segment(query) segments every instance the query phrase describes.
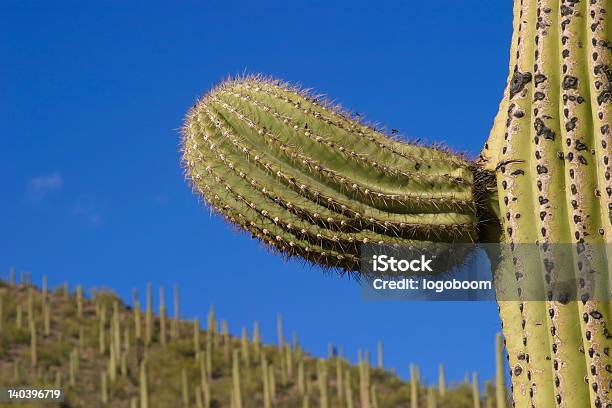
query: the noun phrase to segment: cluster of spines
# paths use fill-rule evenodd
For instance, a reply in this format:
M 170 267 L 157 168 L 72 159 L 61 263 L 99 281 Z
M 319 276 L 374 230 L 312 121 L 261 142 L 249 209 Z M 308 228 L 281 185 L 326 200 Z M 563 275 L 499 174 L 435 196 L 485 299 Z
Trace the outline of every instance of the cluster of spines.
M 414 241 L 473 241 L 477 239 L 477 203 L 472 164 L 460 157 L 431 148 L 401 144 L 346 116 L 338 109 L 333 109 L 303 93 L 273 81 L 250 77 L 225 82 L 196 104 L 189 113 L 183 132 L 183 160 L 187 175 L 196 191 L 229 220 L 275 248 L 320 264 L 354 270 L 359 267 L 359 245 L 364 243 L 387 244 L 408 244 Z

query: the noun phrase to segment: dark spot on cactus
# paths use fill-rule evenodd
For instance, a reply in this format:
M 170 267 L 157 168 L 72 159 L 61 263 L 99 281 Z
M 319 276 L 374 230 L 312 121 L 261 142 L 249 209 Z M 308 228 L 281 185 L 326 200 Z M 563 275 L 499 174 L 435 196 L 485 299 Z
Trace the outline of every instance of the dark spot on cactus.
M 572 14 L 573 12 L 573 10 L 569 7 L 565 5 L 562 5 L 561 8 L 561 16 L 565 17 Z M 565 38 L 568 38 L 564 36 L 563 38 L 567 39 Z M 565 43 L 565 39 L 563 43 L 564 45 Z
M 518 213 L 516 214 L 515 215 L 515 219 L 518 219 L 522 216 L 520 215 L 522 214 Z
M 574 155 L 572 152 L 569 152 L 567 155 L 567 160 L 571 162 L 573 161 Z
M 600 130 L 603 135 L 607 135 L 610 131 L 610 125 L 608 124 L 604 124 L 606 125 L 601 126 Z M 602 140 L 602 145 L 605 149 L 606 148 L 606 144 L 605 140 Z
M 542 196 L 539 196 L 539 204 L 542 205 L 546 204 L 550 201 Z
M 598 232 L 599 232 L 600 235 L 604 235 L 604 231 L 605 232 L 603 228 L 599 228 Z
M 508 236 L 510 236 L 511 238 L 513 231 L 514 230 L 510 227 L 508 227 L 507 230 Z
M 575 129 L 578 119 L 579 118 L 575 117 L 568 122 L 566 122 L 565 127 L 566 131 L 569 132 Z
M 534 82 L 536 86 L 543 82 L 547 80 L 547 77 L 544 75 L 539 73 L 535 75 L 535 82 Z
M 546 139 L 550 140 L 554 140 L 555 138 L 555 133 L 549 128 L 548 128 L 540 118 L 536 118 L 534 122 L 534 129 L 536 130 L 536 134 L 545 138 Z
M 505 196 L 503 200 L 505 205 L 508 205 L 509 201 L 507 196 Z
M 513 116 L 517 118 L 521 118 L 525 116 L 525 113 L 522 111 L 517 110 L 513 112 Z
M 510 98 L 512 99 L 515 95 L 519 93 L 524 89 L 525 85 L 531 82 L 532 78 L 532 74 L 528 72 L 522 73 L 518 70 L 518 66 L 515 66 L 514 74 L 511 80 L 509 88 Z
M 507 184 L 506 180 L 503 180 L 502 183 L 502 188 L 505 189 L 507 188 Z
M 538 175 L 539 174 L 544 174 L 548 173 L 548 170 L 546 166 L 541 165 L 537 165 L 536 167 Z
M 556 336 L 556 328 L 555 326 L 551 326 L 550 331 L 552 336 Z
M 590 298 L 590 295 L 587 293 L 585 293 L 581 295 L 581 300 L 583 304 L 586 304 Z M 587 339 L 590 340 L 590 332 L 591 331 L 587 332 Z
M 590 316 L 595 319 L 598 320 L 602 318 L 602 314 L 599 312 L 595 310 L 591 312 L 590 311 Z
M 602 105 L 602 104 L 611 102 L 612 100 L 612 85 L 608 84 L 607 88 L 605 89 L 598 95 L 597 100 L 598 105 Z
M 541 232 L 542 236 L 546 237 L 544 236 L 546 236 L 546 232 L 547 232 L 545 228 L 543 226 L 541 229 Z
M 541 157 L 541 153 L 539 150 L 535 152 L 535 155 L 536 159 L 540 160 L 542 156 Z
M 588 149 L 588 146 L 584 143 L 579 140 L 576 140 L 575 145 L 576 149 L 579 151 L 583 151 Z
M 548 310 L 550 318 L 553 319 L 555 315 L 555 312 L 553 308 L 549 308 L 549 310 Z
M 570 169 L 569 172 L 570 178 L 573 179 L 574 179 L 575 173 L 574 169 Z
M 586 324 L 588 321 L 589 317 L 587 313 L 585 313 L 587 312 L 583 313 L 583 320 Z
M 573 209 L 577 209 L 578 207 L 577 201 L 575 200 L 571 200 L 571 204 L 573 208 Z
M 545 211 L 541 211 L 540 214 L 540 218 L 543 222 L 547 214 Z
M 572 89 L 576 90 L 578 86 L 578 78 L 575 77 L 570 75 L 566 75 L 563 80 L 562 85 L 562 86 L 564 90 L 568 90 Z
M 595 365 L 591 365 L 590 367 L 590 371 L 593 376 L 595 376 L 597 373 L 596 367 Z
M 519 175 L 523 175 L 526 173 L 521 169 L 517 169 L 515 170 L 510 174 L 514 176 Z
M 557 157 L 562 160 L 564 160 L 564 152 L 560 151 L 558 152 L 557 153 Z
M 586 159 L 583 155 L 578 155 L 578 160 L 581 164 L 585 165 L 589 164 L 588 163 Z
M 539 91 L 534 93 L 534 101 L 539 101 L 544 99 L 545 98 L 545 94 L 542 92 Z
M 578 215 L 574 215 L 573 219 L 575 224 L 576 224 L 582 221 L 581 217 Z
M 553 343 L 552 345 L 552 349 L 553 353 L 557 354 L 555 353 L 557 353 L 557 348 L 558 348 L 556 343 Z
M 537 180 L 536 184 L 539 191 L 541 192 L 542 190 L 542 182 L 541 180 Z
M 555 386 L 558 387 L 560 386 L 560 380 L 558 376 L 556 374 L 555 377 Z
M 520 376 L 522 374 L 523 370 L 521 366 L 520 365 L 516 365 L 514 368 L 513 372 L 515 376 Z

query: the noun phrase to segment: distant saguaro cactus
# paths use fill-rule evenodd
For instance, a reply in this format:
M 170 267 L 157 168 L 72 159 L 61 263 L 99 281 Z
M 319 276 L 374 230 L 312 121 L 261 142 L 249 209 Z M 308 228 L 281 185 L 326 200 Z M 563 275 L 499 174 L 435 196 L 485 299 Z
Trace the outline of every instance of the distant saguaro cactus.
M 493 266 L 514 282 L 517 300 L 498 300 L 511 370 L 513 400 L 517 406 L 604 407 L 610 404 L 610 300 L 591 298 L 579 276 L 585 273 L 595 277 L 598 286 L 609 294 L 611 257 L 609 248 L 595 250 L 592 246 L 612 244 L 612 171 L 609 159 L 612 147 L 612 6 L 609 0 L 515 0 L 513 32 L 507 86 L 491 132 L 477 161 L 472 161 L 446 150 L 400 142 L 360 122 L 355 117 L 319 97 L 283 83 L 259 77 L 231 79 L 212 90 L 188 112 L 182 138 L 183 163 L 193 188 L 227 219 L 286 256 L 298 256 L 318 264 L 353 271 L 360 268 L 360 247 L 363 243 L 408 244 L 416 242 L 497 242 L 508 244 L 511 253 L 501 259 L 492 256 Z M 525 292 L 537 278 L 548 283 L 570 264 L 578 281 L 578 300 L 550 297 L 527 300 Z M 538 244 L 543 250 L 542 260 L 529 263 L 514 253 L 518 244 Z M 571 251 L 559 251 L 554 244 L 574 244 Z

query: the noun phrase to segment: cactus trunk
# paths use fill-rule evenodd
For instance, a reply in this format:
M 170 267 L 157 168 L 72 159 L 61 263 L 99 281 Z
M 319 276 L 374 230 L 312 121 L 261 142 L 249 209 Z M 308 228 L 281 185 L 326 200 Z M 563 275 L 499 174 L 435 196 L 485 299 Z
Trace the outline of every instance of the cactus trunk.
M 595 271 L 599 287 L 608 288 L 610 256 L 603 250 L 593 250 L 593 246 L 612 242 L 612 193 L 609 158 L 610 154 L 612 101 L 612 54 L 609 47 L 611 35 L 610 2 L 605 0 L 579 1 L 557 0 L 516 0 L 514 36 L 511 51 L 510 74 L 507 91 L 488 142 L 482 154 L 484 166 L 497 170 L 500 203 L 505 241 L 513 244 L 538 242 L 542 244 L 574 243 L 574 253 L 562 253 L 552 245 L 543 254 L 547 280 L 559 273 L 560 265 L 573 265 L 578 278 L 588 268 Z M 567 407 L 597 406 L 610 405 L 609 385 L 611 381 L 609 347 L 610 303 L 604 299 L 591 299 L 582 294 L 580 301 L 521 301 L 515 311 L 501 313 L 521 322 L 523 327 L 503 328 L 507 343 L 517 337 L 523 337 L 524 348 L 516 354 L 527 357 L 519 361 L 510 353 L 514 399 L 540 407 L 554 406 Z M 523 265 L 519 262 L 516 286 L 522 291 L 531 284 L 533 277 L 540 277 L 539 266 Z M 516 308 L 517 304 L 504 303 L 499 306 Z

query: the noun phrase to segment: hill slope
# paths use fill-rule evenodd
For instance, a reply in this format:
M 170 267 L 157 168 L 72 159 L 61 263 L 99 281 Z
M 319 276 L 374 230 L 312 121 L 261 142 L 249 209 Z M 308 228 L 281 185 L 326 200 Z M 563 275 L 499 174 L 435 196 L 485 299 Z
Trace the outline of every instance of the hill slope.
M 473 393 L 473 386 L 466 382 L 449 386 L 442 382 L 435 387 L 419 383 L 417 366 L 412 369 L 413 381 L 406 383 L 393 373 L 370 366 L 368 352 L 355 367 L 339 356 L 319 360 L 305 353 L 297 342 L 283 342 L 282 347 L 262 344 L 256 326 L 250 338 L 244 330 L 242 338 L 231 337 L 227 332 L 227 323 L 217 321 L 213 310 L 209 313 L 206 330 L 201 330 L 199 321 L 187 321 L 167 317 L 163 300 L 158 315 L 153 315 L 151 308 L 151 287 L 148 288 L 148 307 L 143 312 L 136 298 L 132 309 L 110 291 L 92 291 L 91 298 L 86 298 L 80 286 L 72 294 L 66 285 L 52 292 L 29 284 L 0 281 L 0 387 L 62 388 L 65 393 L 65 401 L 55 406 L 72 407 L 194 407 L 199 408 L 228 407 L 232 408 L 273 407 L 383 408 L 388 407 L 467 408 L 495 406 L 495 390 L 489 382 L 482 400 Z M 27 406 L 54 406 L 48 403 Z

